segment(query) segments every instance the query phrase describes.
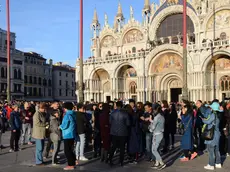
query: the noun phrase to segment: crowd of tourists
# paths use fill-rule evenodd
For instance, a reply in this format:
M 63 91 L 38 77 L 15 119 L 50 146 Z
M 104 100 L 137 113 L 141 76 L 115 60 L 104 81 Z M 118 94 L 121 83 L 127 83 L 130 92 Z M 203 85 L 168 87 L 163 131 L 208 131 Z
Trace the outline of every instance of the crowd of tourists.
M 207 103 L 199 100 L 194 103 L 184 100 L 179 103 L 169 103 L 165 100 L 155 103 L 147 102 L 144 104 L 130 99 L 128 103 L 118 101 L 103 103 L 88 102 L 75 104 L 70 102 L 61 103 L 57 102 L 43 103 L 45 102 L 13 102 L 9 104 L 5 102 L 0 103 L 0 149 L 6 149 L 2 143 L 2 136 L 6 131 L 11 132 L 9 152 L 21 151 L 22 145 L 36 145 L 36 150 L 35 157 L 37 166 L 42 166 L 46 165 L 45 161 L 49 156 L 50 150 L 52 150 L 52 165 L 57 166 L 60 162 L 60 145 L 64 143 L 64 153 L 68 164 L 63 170 L 73 170 L 75 166 L 79 165 L 79 161 L 89 161 L 85 156 L 85 151 L 92 144 L 94 158 L 100 157 L 101 161 L 113 166 L 113 158 L 117 151 L 120 157 L 120 165 L 124 166 L 124 159 L 127 157 L 130 164 L 137 164 L 144 156 L 147 161 L 152 162 L 151 168 L 160 170 L 165 168 L 167 162 L 163 162 L 162 155 L 175 148 L 175 134 L 178 132 L 182 135 L 180 144 L 183 154 L 180 158 L 181 162 L 191 161 L 203 152 L 208 152 L 209 156 L 208 165 L 203 167 L 208 170 L 213 170 L 218 168 L 222 168 L 221 156 L 229 156 L 230 152 L 230 102 L 214 100 Z

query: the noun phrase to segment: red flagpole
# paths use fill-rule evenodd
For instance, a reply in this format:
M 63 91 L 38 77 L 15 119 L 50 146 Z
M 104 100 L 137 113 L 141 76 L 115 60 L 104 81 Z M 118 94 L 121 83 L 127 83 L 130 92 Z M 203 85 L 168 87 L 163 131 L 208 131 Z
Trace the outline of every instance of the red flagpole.
M 83 103 L 84 99 L 83 86 L 83 0 L 80 0 L 80 58 L 79 56 L 80 60 L 79 58 L 80 62 L 80 70 L 79 85 L 79 102 Z
M 10 68 L 11 66 L 10 59 L 11 61 L 10 54 L 10 0 L 6 0 L 6 8 L 7 24 L 7 98 L 8 104 L 11 100 L 11 72 Z

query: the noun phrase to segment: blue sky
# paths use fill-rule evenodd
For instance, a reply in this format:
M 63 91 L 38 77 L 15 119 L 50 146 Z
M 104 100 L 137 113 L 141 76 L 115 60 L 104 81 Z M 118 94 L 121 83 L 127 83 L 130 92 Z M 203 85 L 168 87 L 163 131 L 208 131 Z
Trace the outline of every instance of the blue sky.
M 74 66 L 75 63 L 78 56 L 78 31 L 79 9 L 79 0 L 10 0 L 11 20 L 11 31 L 16 33 L 17 39 L 16 45 L 18 49 L 25 51 L 34 51 L 41 54 L 47 59 L 52 58 L 55 62 L 62 61 Z M 85 59 L 91 55 L 90 50 L 90 39 L 92 35 L 91 33 L 90 26 L 92 20 L 94 8 L 96 7 L 101 25 L 103 26 L 104 22 L 104 14 L 107 13 L 111 27 L 116 13 L 119 0 L 84 0 L 84 57 Z M 129 18 L 129 8 L 131 4 L 133 6 L 135 18 L 141 21 L 142 17 L 142 11 L 144 0 L 120 0 L 126 20 L 126 22 Z M 0 18 L 0 28 L 6 29 L 6 7 L 5 0 L 0 0 L 1 7 Z M 152 2 L 157 0 L 151 0 Z

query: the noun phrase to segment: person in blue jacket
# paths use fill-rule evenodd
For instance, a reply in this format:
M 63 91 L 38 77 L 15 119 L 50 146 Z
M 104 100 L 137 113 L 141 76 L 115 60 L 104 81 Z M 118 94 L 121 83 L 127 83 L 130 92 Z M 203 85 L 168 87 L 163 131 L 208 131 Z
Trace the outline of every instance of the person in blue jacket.
M 62 131 L 62 135 L 64 142 L 64 150 L 66 158 L 67 158 L 68 166 L 63 169 L 66 170 L 74 170 L 75 166 L 75 162 L 76 160 L 73 149 L 76 136 L 76 121 L 73 109 L 73 105 L 71 102 L 67 102 L 63 104 L 63 106 L 65 111 L 65 115 L 63 119 L 61 126 L 60 124 L 60 128 Z

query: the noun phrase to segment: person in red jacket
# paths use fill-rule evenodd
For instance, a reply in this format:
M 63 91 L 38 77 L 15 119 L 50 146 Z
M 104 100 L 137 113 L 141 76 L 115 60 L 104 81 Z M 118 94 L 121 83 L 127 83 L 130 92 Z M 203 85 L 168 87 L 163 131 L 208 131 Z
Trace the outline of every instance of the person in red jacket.
M 6 104 L 8 105 L 6 105 L 7 115 L 6 116 L 9 121 L 10 119 L 10 115 L 13 110 L 12 109 L 11 105 Z

